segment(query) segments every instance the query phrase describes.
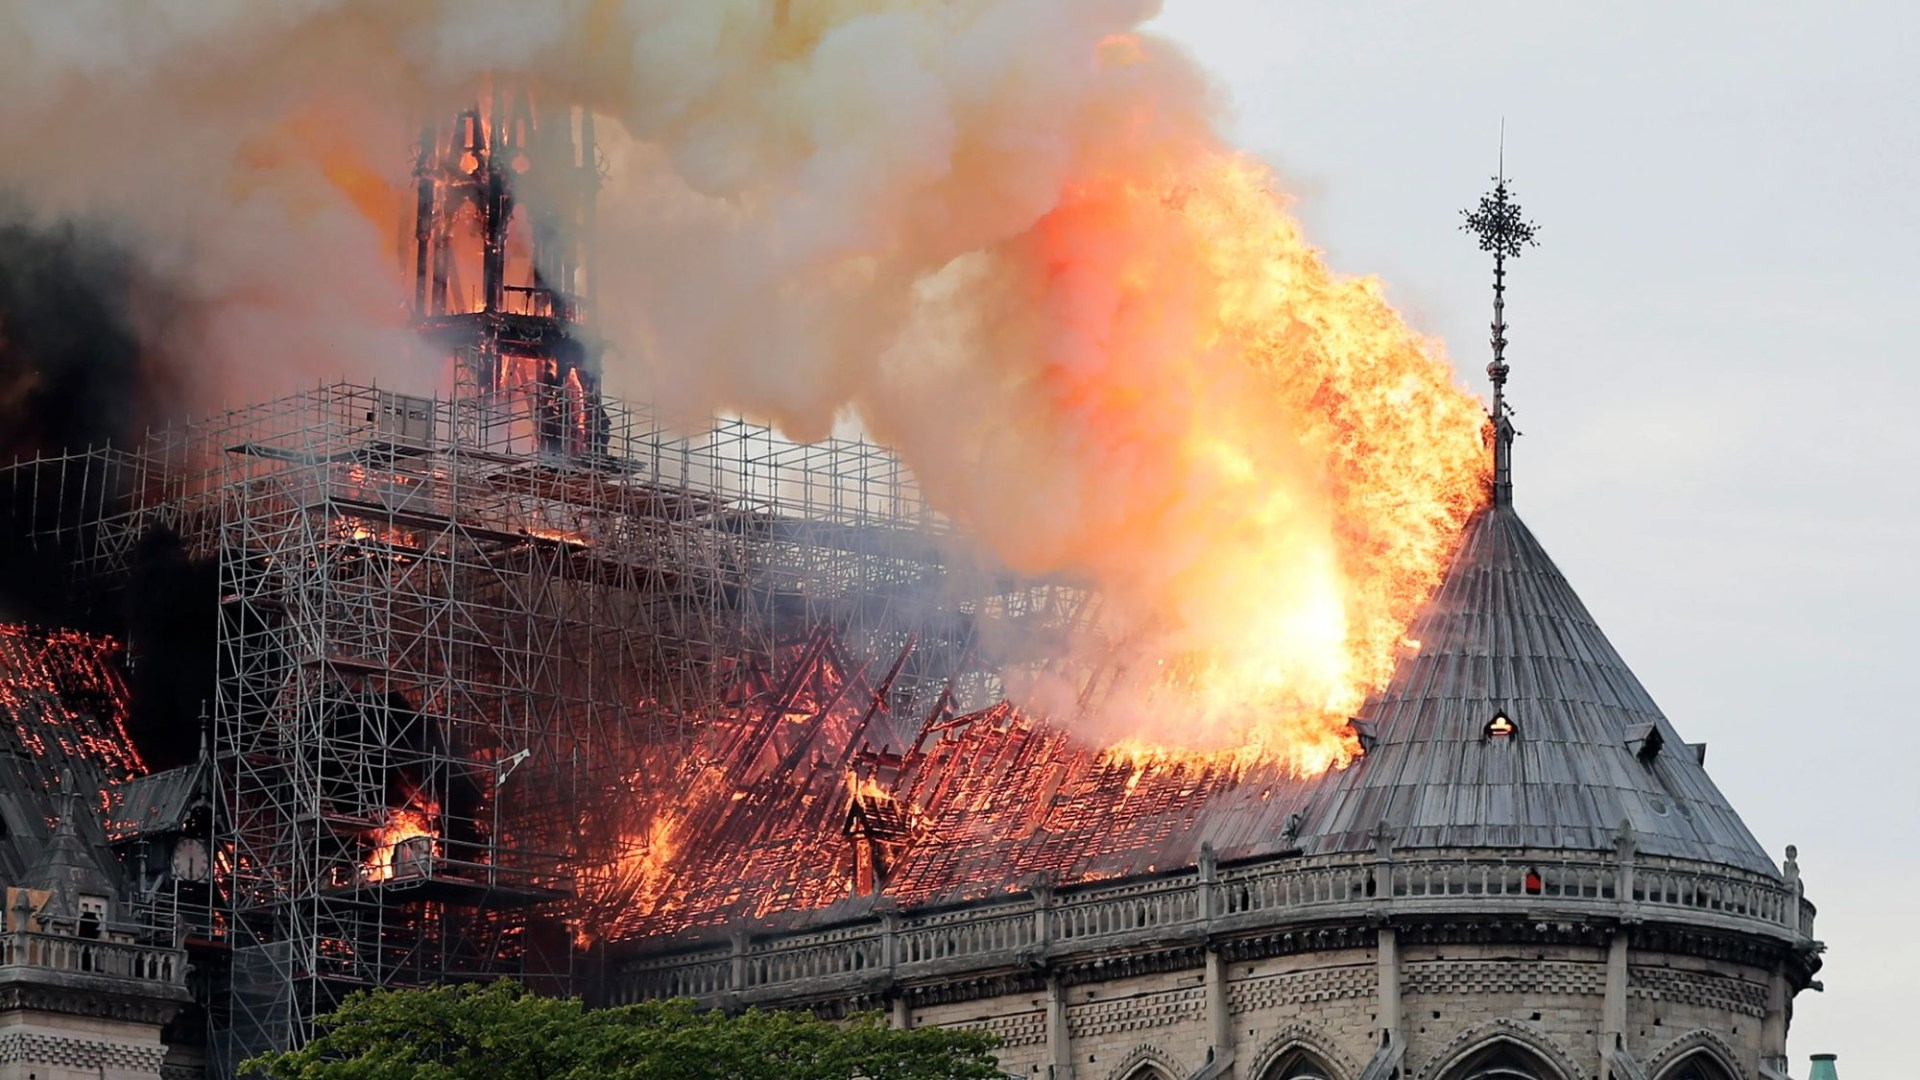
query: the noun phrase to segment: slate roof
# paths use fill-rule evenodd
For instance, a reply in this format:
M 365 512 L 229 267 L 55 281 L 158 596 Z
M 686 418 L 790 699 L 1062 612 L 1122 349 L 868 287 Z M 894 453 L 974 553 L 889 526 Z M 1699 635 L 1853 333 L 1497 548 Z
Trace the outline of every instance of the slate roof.
M 1408 631 L 1420 647 L 1400 662 L 1389 685 L 1362 710 L 1376 740 L 1361 760 L 1342 772 L 1329 774 L 1311 800 L 1300 843 L 1308 854 L 1371 849 L 1371 832 L 1384 821 L 1399 848 L 1510 847 L 1607 850 L 1624 820 L 1635 830 L 1639 850 L 1774 873 L 1773 864 L 1605 636 L 1552 560 L 1510 505 L 1494 504 L 1480 511 L 1465 529 L 1446 579 Z M 1502 710 L 1518 728 L 1506 739 L 1486 737 L 1487 724 Z M 1643 759 L 1650 731 L 1659 732 L 1660 750 Z
M 0 751 L 0 883 L 17 883 L 37 859 L 50 833 L 50 822 L 58 813 L 53 797 L 39 782 L 33 764 L 18 750 Z
M 89 841 L 83 834 L 87 823 L 94 820 L 76 792 L 63 796 L 59 822 L 34 861 L 19 881 L 25 888 L 48 891 L 49 897 L 41 912 L 43 918 L 75 919 L 80 916 L 79 898 L 83 896 L 98 896 L 117 905 L 119 896 L 119 866 L 111 863 L 103 844 Z
M 174 800 L 161 798 L 165 785 L 150 777 L 125 728 L 130 695 L 116 663 L 119 645 L 111 639 L 65 630 L 0 623 L 0 883 L 47 889 L 55 894 L 49 914 L 72 918 L 77 895 L 109 895 L 117 905 L 123 874 L 108 845 L 108 820 L 130 787 L 145 792 L 140 810 L 167 812 Z
M 114 786 L 116 797 L 107 822 L 108 833 L 115 841 L 180 830 L 196 807 L 205 801 L 206 792 L 210 790 L 210 763 L 204 755 L 194 763 L 137 777 Z

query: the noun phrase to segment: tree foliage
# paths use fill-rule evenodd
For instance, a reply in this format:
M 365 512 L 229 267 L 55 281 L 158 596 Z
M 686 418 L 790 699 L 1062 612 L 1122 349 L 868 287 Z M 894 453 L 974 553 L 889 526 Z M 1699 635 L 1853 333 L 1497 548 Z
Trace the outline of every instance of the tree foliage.
M 540 997 L 509 982 L 486 985 L 355 993 L 320 1021 L 318 1035 L 302 1049 L 253 1059 L 245 1070 L 277 1080 L 792 1080 L 997 1080 L 1005 1075 L 992 1059 L 993 1038 L 983 1033 L 937 1029 L 892 1030 L 871 1014 L 837 1025 L 800 1013 L 750 1011 L 737 1017 L 699 1009 L 690 1001 L 654 1002 L 588 1011 L 577 1000 Z

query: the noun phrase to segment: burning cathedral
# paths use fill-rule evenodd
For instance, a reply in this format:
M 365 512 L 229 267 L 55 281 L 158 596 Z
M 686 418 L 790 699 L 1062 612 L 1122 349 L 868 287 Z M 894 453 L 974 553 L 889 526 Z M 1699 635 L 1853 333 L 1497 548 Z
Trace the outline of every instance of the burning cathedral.
M 1018 625 L 1026 642 L 1073 638 L 1099 604 L 1083 587 L 970 566 L 897 458 L 858 438 L 797 445 L 741 420 L 690 438 L 600 392 L 600 357 L 579 330 L 597 304 L 587 245 L 599 176 L 592 114 L 507 91 L 420 134 L 414 168 L 413 316 L 451 374 L 437 398 L 340 383 L 152 435 L 141 445 L 43 455 L 5 471 L 20 529 L 106 596 L 130 587 L 157 538 L 208 576 L 205 738 L 177 768 L 149 769 L 133 739 L 119 644 L 72 630 L 0 627 L 0 860 L 8 922 L 0 1058 L 41 1075 L 220 1076 L 252 1053 L 299 1044 L 319 1014 L 354 989 L 507 977 L 602 1004 L 681 996 L 721 1009 L 884 1010 L 898 1026 L 967 1025 L 996 1033 L 1008 1075 L 1056 1080 L 1756 1080 L 1785 1078 L 1789 1016 L 1821 962 L 1792 847 L 1775 863 L 1708 778 L 1705 746 L 1686 742 L 1630 671 L 1516 511 L 1505 390 L 1504 266 L 1532 237 L 1503 181 L 1468 221 L 1496 265 L 1490 478 L 1386 680 L 1341 731 L 1344 765 L 1310 771 L 1243 756 L 1158 756 L 1099 750 L 1010 702 L 990 629 Z

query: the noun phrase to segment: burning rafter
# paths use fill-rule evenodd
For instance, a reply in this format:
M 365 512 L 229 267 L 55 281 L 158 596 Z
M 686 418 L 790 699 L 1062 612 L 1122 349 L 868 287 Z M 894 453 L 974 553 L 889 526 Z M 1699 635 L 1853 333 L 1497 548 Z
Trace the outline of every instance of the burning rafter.
M 923 728 L 924 717 L 885 715 L 882 723 L 860 720 L 878 699 L 864 677 L 849 674 L 830 639 L 818 634 L 795 657 L 788 677 L 712 727 L 686 762 L 673 798 L 644 808 L 649 831 L 631 838 L 620 868 L 581 916 L 589 938 L 629 940 L 714 928 L 743 919 L 790 923 L 884 898 L 913 904 L 978 897 L 1019 887 L 1034 880 L 1085 881 L 1192 865 L 1206 844 L 1227 855 L 1269 851 L 1282 844 L 1307 785 L 1274 766 L 1246 766 L 1228 759 L 1123 757 L 1088 747 L 1057 727 L 1034 721 L 1003 704 Z M 898 733 L 919 729 L 910 745 Z

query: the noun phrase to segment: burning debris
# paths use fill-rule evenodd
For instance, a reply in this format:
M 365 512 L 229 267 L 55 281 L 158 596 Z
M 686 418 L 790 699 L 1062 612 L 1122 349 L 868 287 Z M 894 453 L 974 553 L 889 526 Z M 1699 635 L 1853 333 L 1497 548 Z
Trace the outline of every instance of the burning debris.
M 1228 857 L 1270 852 L 1285 836 L 1310 784 L 1275 762 L 1251 762 L 1231 754 L 1142 756 L 1091 747 L 1062 728 L 1034 720 L 1004 703 L 953 718 L 896 717 L 880 707 L 886 697 L 847 664 L 829 634 L 819 633 L 792 657 L 787 678 L 751 693 L 739 706 L 703 728 L 668 796 L 654 803 L 635 791 L 647 831 L 628 837 L 615 873 L 589 897 L 578 918 L 588 939 L 631 940 L 717 928 L 741 920 L 795 922 L 881 899 L 912 905 L 975 898 L 1045 880 L 1067 883 L 1173 869 L 1196 862 L 1204 844 Z
M 374 883 L 401 878 L 420 878 L 432 874 L 434 861 L 441 857 L 443 851 L 439 838 L 434 831 L 437 807 L 430 802 L 418 809 L 410 805 L 389 810 L 383 824 L 371 837 L 372 852 L 362 866 L 361 880 Z

